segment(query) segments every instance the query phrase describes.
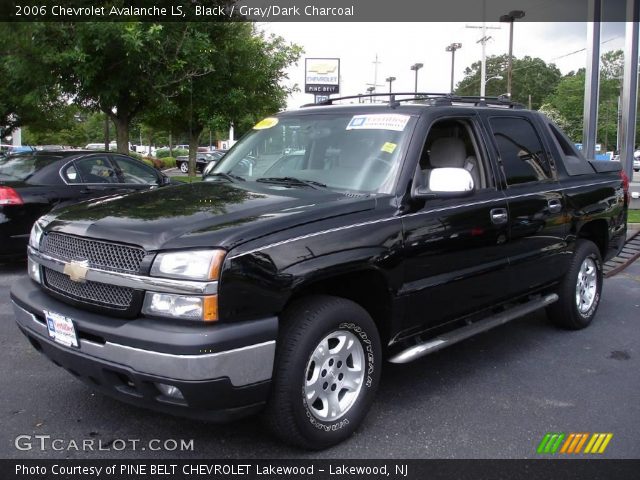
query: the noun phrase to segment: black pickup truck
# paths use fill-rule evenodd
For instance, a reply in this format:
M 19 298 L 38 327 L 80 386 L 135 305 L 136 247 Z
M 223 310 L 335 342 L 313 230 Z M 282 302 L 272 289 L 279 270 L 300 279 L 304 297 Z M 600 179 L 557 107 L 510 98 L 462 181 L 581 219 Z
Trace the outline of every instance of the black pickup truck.
M 261 120 L 200 182 L 86 202 L 41 218 L 30 233 L 28 277 L 11 288 L 17 323 L 33 347 L 95 389 L 122 400 L 168 413 L 222 421 L 261 411 L 269 427 L 283 440 L 304 448 L 323 448 L 347 438 L 362 422 L 373 401 L 383 361 L 405 363 L 538 309 L 546 308 L 549 318 L 560 327 L 579 330 L 592 323 L 602 296 L 602 262 L 618 253 L 625 240 L 629 185 L 617 162 L 587 162 L 565 135 L 545 116 L 503 100 L 424 95 L 414 99 L 391 96 L 382 103 L 310 106 Z

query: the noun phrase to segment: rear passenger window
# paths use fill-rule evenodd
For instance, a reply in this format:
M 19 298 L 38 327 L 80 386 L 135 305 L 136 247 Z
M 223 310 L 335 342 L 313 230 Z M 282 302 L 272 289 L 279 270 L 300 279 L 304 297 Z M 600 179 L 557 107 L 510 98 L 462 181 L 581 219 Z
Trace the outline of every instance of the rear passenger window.
M 492 117 L 490 122 L 500 157 L 501 165 L 508 185 L 514 185 L 523 183 L 548 180 L 552 178 L 551 169 L 540 140 L 532 124 L 524 118 L 508 117 Z

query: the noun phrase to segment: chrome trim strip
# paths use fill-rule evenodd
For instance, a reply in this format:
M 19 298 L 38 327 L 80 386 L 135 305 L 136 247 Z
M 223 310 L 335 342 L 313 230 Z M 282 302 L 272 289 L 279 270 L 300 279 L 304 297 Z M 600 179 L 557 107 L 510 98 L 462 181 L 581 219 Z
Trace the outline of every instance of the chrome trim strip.
M 201 295 L 213 295 L 217 294 L 218 286 L 218 281 L 203 282 L 162 278 L 130 274 L 119 272 L 115 272 L 92 268 L 88 268 L 85 280 L 101 283 L 162 293 L 167 293 Z M 36 250 L 31 247 L 28 247 L 29 258 L 43 266 L 64 274 L 64 268 L 67 262 L 53 257 Z
M 35 316 L 12 301 L 17 323 L 22 327 L 38 335 L 40 341 L 45 341 L 50 345 L 72 353 L 76 351 L 98 359 L 129 367 L 140 373 L 187 381 L 200 381 L 228 377 L 234 386 L 243 386 L 271 379 L 275 353 L 276 340 L 269 341 L 221 352 L 197 355 L 185 355 L 171 354 L 136 348 L 110 342 L 101 344 L 78 338 L 79 348 L 65 347 L 50 340 L 46 325 L 38 321 Z
M 558 185 L 558 188 L 554 189 L 509 196 L 499 197 L 482 201 L 463 203 L 465 204 L 454 205 L 417 212 L 407 215 L 380 219 L 343 226 L 299 236 L 270 244 L 234 255 L 228 257 L 228 259 L 234 259 L 260 251 L 279 246 L 296 241 L 338 231 L 381 223 L 416 216 L 466 207 L 504 201 L 536 195 L 540 195 L 553 192 L 569 190 L 599 185 L 609 184 L 616 180 L 605 180 L 607 181 L 596 182 L 584 185 L 565 187 Z

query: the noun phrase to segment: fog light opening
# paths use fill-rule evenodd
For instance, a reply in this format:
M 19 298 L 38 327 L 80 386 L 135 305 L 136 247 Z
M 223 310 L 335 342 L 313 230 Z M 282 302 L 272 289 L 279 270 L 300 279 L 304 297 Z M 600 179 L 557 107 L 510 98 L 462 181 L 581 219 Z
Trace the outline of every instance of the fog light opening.
M 172 385 L 165 384 L 161 383 L 155 383 L 156 388 L 161 392 L 161 394 L 169 398 L 184 400 L 183 395 L 179 388 Z

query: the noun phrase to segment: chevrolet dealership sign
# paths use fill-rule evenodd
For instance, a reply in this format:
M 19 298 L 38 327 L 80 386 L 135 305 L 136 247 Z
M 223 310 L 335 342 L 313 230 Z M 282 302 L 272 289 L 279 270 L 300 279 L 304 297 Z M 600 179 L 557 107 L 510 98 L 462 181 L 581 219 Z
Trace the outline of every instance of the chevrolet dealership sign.
M 340 60 L 336 58 L 307 58 L 305 61 L 305 93 L 310 93 L 318 95 L 339 93 L 340 71 Z

